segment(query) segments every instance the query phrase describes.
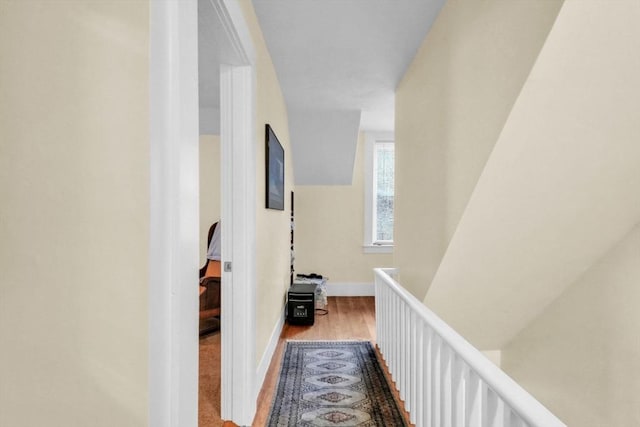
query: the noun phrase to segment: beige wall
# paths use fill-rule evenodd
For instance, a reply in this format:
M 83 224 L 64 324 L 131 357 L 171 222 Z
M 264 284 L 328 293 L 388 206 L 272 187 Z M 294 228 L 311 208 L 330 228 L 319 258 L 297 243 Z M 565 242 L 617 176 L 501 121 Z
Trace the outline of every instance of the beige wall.
M 257 203 L 256 221 L 257 241 L 257 276 L 256 351 L 257 361 L 260 361 L 276 324 L 283 312 L 286 291 L 289 285 L 290 245 L 290 193 L 293 188 L 293 168 L 289 137 L 287 110 L 276 74 L 251 2 L 241 0 L 241 5 L 254 42 L 257 55 L 257 112 L 256 119 L 257 169 L 256 173 Z M 268 122 L 271 126 L 285 151 L 285 211 L 265 209 L 265 126 Z
M 0 1 L 0 187 L 0 426 L 142 426 L 148 424 L 148 325 L 149 181 L 148 2 Z
M 396 96 L 396 218 L 394 263 L 400 270 L 400 282 L 420 300 L 424 297 L 494 145 L 561 6 L 562 1 L 526 1 L 494 0 L 487 1 L 449 0 L 445 5 L 397 89 Z
M 199 152 L 200 200 L 200 266 L 204 265 L 206 259 L 207 245 L 207 238 L 209 229 L 212 224 L 220 220 L 221 210 L 221 192 L 220 181 L 221 177 L 220 172 L 221 163 L 220 152 L 220 139 L 219 135 L 200 135 Z
M 587 272 L 506 347 L 502 354 L 502 366 L 505 371 L 546 405 L 569 426 L 591 427 L 640 425 L 640 406 L 637 401 L 640 394 L 640 342 L 638 331 L 640 323 L 640 285 L 640 224 Z
M 634 53 L 640 52 L 640 3 L 635 0 L 608 2 L 589 0 L 566 0 L 497 141 L 429 290 L 426 303 L 469 340 L 482 349 L 500 349 L 534 319 L 586 270 L 640 221 L 640 119 L 640 55 Z
M 392 263 L 392 254 L 363 254 L 364 232 L 364 155 L 365 141 L 364 134 L 360 132 L 356 152 L 352 184 L 341 186 L 295 186 L 295 251 L 296 255 L 295 270 L 300 273 L 316 272 L 329 277 L 329 284 L 350 282 L 361 283 L 373 283 L 373 267 L 390 267 Z

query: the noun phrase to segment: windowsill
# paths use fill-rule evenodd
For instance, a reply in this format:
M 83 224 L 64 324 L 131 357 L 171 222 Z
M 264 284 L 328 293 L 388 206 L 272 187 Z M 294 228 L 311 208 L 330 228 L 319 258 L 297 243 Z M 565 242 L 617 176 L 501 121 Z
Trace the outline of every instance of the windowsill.
M 393 250 L 394 246 L 392 245 L 363 245 L 363 252 L 366 254 L 374 254 L 393 253 Z

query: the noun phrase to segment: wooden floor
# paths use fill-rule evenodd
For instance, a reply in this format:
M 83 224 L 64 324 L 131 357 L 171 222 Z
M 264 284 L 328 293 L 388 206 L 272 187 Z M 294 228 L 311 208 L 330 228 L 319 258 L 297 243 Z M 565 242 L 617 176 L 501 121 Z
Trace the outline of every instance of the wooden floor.
M 278 378 L 279 370 L 286 340 L 338 340 L 361 339 L 372 341 L 375 345 L 375 310 L 374 297 L 328 297 L 328 315 L 316 315 L 314 326 L 296 326 L 285 324 L 261 390 L 258 397 L 258 409 L 253 423 L 253 427 L 264 427 L 266 423 L 274 396 Z M 218 415 L 217 419 L 201 407 L 199 427 L 211 427 L 223 425 Z M 219 390 L 219 385 L 215 387 L 202 383 L 209 381 L 213 378 L 220 378 L 219 373 L 213 376 L 209 375 L 204 377 L 201 370 L 201 392 L 207 390 L 209 395 L 212 390 Z M 219 395 L 215 396 L 200 396 L 200 406 L 213 399 L 219 401 Z M 217 350 L 208 343 L 208 351 L 219 351 L 219 346 Z M 408 415 L 405 411 L 405 419 L 409 420 Z M 398 395 L 394 393 L 398 402 L 400 402 Z M 400 408 L 404 411 L 401 403 Z
M 325 315 L 316 315 L 314 326 L 296 326 L 285 324 L 273 358 L 258 398 L 258 406 L 256 416 L 253 423 L 253 427 L 261 427 L 265 426 L 273 400 L 278 379 L 279 370 L 286 340 L 338 340 L 363 339 L 371 341 L 375 344 L 375 310 L 374 297 L 328 297 L 328 304 L 329 313 Z M 408 415 L 405 411 L 405 419 L 409 420 Z M 394 393 L 398 402 L 400 402 L 398 395 Z M 400 406 L 404 413 L 404 408 Z

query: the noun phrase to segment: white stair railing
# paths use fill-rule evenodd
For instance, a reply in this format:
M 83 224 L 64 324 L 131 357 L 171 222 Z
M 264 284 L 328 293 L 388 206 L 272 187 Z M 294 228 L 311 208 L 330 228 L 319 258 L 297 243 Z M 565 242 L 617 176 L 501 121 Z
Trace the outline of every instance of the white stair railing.
M 404 289 L 390 276 L 395 274 L 395 269 L 375 269 L 375 291 L 377 344 L 413 423 L 418 427 L 567 427 L 540 403 L 422 303 Z

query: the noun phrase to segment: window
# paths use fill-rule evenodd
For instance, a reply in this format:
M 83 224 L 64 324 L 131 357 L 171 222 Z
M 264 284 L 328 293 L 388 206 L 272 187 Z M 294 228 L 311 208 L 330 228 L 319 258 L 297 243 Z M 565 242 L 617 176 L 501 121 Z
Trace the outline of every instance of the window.
M 393 134 L 389 133 L 375 132 L 377 133 L 366 133 L 365 169 L 365 215 L 364 248 L 365 252 L 372 253 L 391 252 L 393 245 L 394 173 L 394 145 Z

